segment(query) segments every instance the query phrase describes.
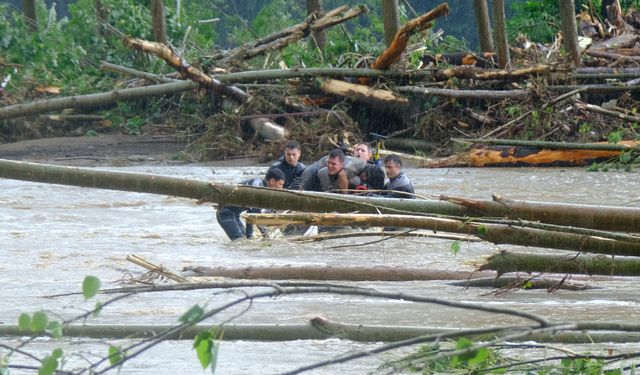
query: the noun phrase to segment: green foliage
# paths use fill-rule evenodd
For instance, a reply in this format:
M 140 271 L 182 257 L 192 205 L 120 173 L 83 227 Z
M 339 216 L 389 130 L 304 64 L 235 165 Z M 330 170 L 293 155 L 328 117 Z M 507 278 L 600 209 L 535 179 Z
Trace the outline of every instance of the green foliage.
M 117 346 L 110 345 L 108 349 L 108 357 L 110 365 L 116 365 L 122 362 L 126 356 L 126 352 L 122 351 L 120 347 L 115 347 Z
M 179 318 L 179 321 L 185 323 L 194 323 L 200 320 L 204 312 L 203 308 L 196 304 L 196 305 L 193 306 Z
M 82 285 L 82 289 L 83 295 L 85 299 L 89 299 L 95 296 L 99 292 L 100 286 L 100 281 L 97 277 L 93 276 L 86 276 L 83 281 Z
M 42 364 L 38 371 L 38 375 L 51 375 L 57 370 L 61 360 L 63 353 L 62 349 L 58 348 L 53 350 L 52 355 L 47 356 L 42 360 Z
M 31 332 L 37 333 L 40 332 L 44 332 L 47 327 L 48 322 L 48 318 L 46 314 L 42 311 L 39 311 L 35 313 L 31 319 L 31 324 L 30 328 Z
M 29 314 L 23 312 L 19 317 L 18 326 L 20 331 L 24 332 L 30 330 L 31 324 L 31 318 Z
M 451 247 L 451 251 L 453 255 L 457 255 L 459 253 L 461 246 L 460 247 L 460 242 L 456 240 L 457 241 L 452 242 Z
M 488 228 L 484 225 L 478 225 L 476 231 L 480 236 L 486 235 L 488 232 Z
M 210 366 L 212 373 L 215 373 L 215 369 L 218 355 L 219 343 L 222 338 L 223 332 L 221 331 L 217 338 L 214 331 L 203 331 L 197 335 L 194 341 L 193 347 L 196 351 L 198 359 L 203 369 L 205 369 Z
M 609 134 L 607 138 L 609 143 L 614 144 L 615 144 L 623 140 L 623 131 L 617 130 L 619 131 L 614 131 L 610 133 Z
M 538 1 L 532 1 L 512 2 L 512 8 L 514 12 L 513 17 L 507 20 L 507 30 L 509 34 L 509 39 L 513 39 L 519 34 L 523 34 L 527 36 L 532 40 L 537 42 L 546 43 L 553 41 L 555 35 L 560 29 L 559 9 L 557 0 L 542 0 Z

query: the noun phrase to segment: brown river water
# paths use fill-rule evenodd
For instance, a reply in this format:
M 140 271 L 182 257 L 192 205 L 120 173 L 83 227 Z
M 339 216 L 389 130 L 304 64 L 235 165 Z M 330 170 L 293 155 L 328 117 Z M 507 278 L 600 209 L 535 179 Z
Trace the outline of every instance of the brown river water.
M 121 280 L 142 275 L 146 271 L 124 259 L 130 253 L 180 273 L 184 266 L 257 266 L 280 265 L 403 266 L 472 271 L 474 263 L 499 250 L 553 252 L 549 250 L 485 243 L 463 243 L 457 256 L 451 253 L 451 239 L 402 238 L 367 244 L 376 238 L 353 238 L 306 244 L 292 243 L 286 240 L 230 242 L 216 222 L 213 208 L 187 199 L 157 195 L 42 184 L 0 178 L 0 324 L 16 324 L 21 313 L 42 310 L 61 319 L 68 319 L 94 307 L 95 300 L 84 301 L 80 295 L 49 299 L 42 296 L 80 291 L 83 278 L 87 275 L 99 276 L 104 288 L 127 286 Z M 486 199 L 495 193 L 511 199 L 640 207 L 640 193 L 637 173 L 590 173 L 582 169 L 409 169 L 405 172 L 413 180 L 417 194 L 435 200 L 439 194 Z M 361 297 L 317 294 L 258 300 L 245 312 L 246 305 L 213 318 L 209 323 L 219 323 L 233 317 L 231 323 L 302 324 L 319 315 L 339 322 L 372 325 L 382 324 L 434 327 L 467 328 L 524 322 L 513 317 L 450 308 L 434 305 L 372 299 Z M 526 310 L 559 321 L 608 321 L 638 323 L 640 316 L 640 295 L 636 278 L 616 279 L 597 278 L 584 281 L 599 288 L 575 292 L 563 290 L 550 294 L 543 290 L 521 290 L 499 295 L 488 295 L 488 290 L 452 286 L 446 281 L 396 282 L 360 282 L 355 285 L 424 296 Z M 277 374 L 356 350 L 375 348 L 382 343 L 361 343 L 332 339 L 277 342 L 222 341 L 216 371 L 220 374 Z M 239 295 L 216 295 L 210 290 L 142 294 L 105 308 L 99 316 L 88 319 L 90 324 L 174 324 L 179 316 L 196 303 L 210 307 L 230 301 Z M 127 363 L 121 372 L 127 374 L 150 374 L 203 373 L 189 340 L 164 342 Z M 107 169 L 174 176 L 231 183 L 263 174 L 266 167 L 215 167 L 207 165 L 139 166 Z M 84 364 L 83 357 L 91 360 L 106 355 L 106 344 L 103 340 L 67 339 L 57 342 L 47 339 L 40 339 L 24 348 L 40 355 L 62 345 L 67 354 L 75 352 L 83 355 L 71 356 L 65 368 L 70 369 Z M 309 371 L 313 374 L 356 374 L 377 373 L 376 367 L 394 354 L 385 354 Z M 20 339 L 13 337 L 0 337 L 0 344 L 13 346 Z M 614 344 L 595 344 L 581 348 L 594 352 Z M 640 344 L 623 344 L 621 350 L 640 350 Z M 22 357 L 14 356 L 11 363 L 34 364 Z M 12 369 L 11 374 L 33 373 Z M 0 355 L 8 352 L 0 347 Z

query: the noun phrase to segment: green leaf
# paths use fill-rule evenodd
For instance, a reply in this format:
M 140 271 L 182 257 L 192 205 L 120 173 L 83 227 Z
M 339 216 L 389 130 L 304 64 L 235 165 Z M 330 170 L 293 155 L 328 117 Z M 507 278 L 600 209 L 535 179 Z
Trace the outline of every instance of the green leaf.
M 482 364 L 488 360 L 490 353 L 490 351 L 486 348 L 479 348 L 475 353 L 474 357 L 469 359 L 469 364 L 472 365 L 477 365 Z
M 460 242 L 456 240 L 451 245 L 451 251 L 453 255 L 457 255 L 459 252 L 461 247 Z
M 61 358 L 63 353 L 61 349 L 57 348 L 52 353 L 50 356 L 46 356 L 42 361 L 42 364 L 38 371 L 38 375 L 51 375 L 57 370 L 59 362 L 58 359 Z
M 57 321 L 51 321 L 50 323 L 49 321 L 47 328 L 47 332 L 50 333 L 53 338 L 61 338 L 62 336 L 62 329 L 63 327 L 61 323 Z
M 43 332 L 46 328 L 48 323 L 48 319 L 45 313 L 41 311 L 37 311 L 39 312 L 34 313 L 33 317 L 31 321 L 31 326 L 30 328 L 32 332 Z
M 212 352 L 213 342 L 211 338 L 207 339 L 200 339 L 196 347 L 195 347 L 198 359 L 203 369 L 205 369 L 211 364 L 212 358 Z
M 96 302 L 94 309 L 93 316 L 94 317 L 100 316 L 99 315 L 102 309 L 103 304 L 101 303 L 103 302 Z
M 192 323 L 198 321 L 201 317 L 205 311 L 197 304 L 192 307 L 179 318 L 179 321 L 185 323 Z
M 111 345 L 110 345 L 108 349 L 108 355 L 109 361 L 112 366 L 122 362 L 124 358 L 125 353 L 118 347 Z
M 83 282 L 82 287 L 82 291 L 85 299 L 89 299 L 95 296 L 98 292 L 100 288 L 100 281 L 97 277 L 93 276 L 86 276 Z
M 478 225 L 477 229 L 476 230 L 479 236 L 480 235 L 486 235 L 488 232 L 488 230 L 486 226 L 482 225 Z
M 19 326 L 19 331 L 26 331 L 30 330 L 31 324 L 31 319 L 30 315 L 26 313 L 22 313 L 19 318 L 18 324 Z

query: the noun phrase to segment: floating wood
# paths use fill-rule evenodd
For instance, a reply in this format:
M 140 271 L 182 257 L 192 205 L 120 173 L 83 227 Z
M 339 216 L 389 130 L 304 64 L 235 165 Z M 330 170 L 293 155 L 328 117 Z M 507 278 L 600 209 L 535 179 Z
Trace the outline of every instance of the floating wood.
M 224 341 L 246 340 L 251 341 L 272 341 L 317 340 L 337 338 L 360 342 L 391 342 L 415 338 L 420 336 L 444 334 L 458 331 L 465 332 L 456 326 L 452 328 L 415 326 L 372 325 L 341 323 L 318 317 L 305 324 L 251 324 L 199 325 L 186 327 L 179 332 L 171 334 L 163 338 L 171 340 L 192 340 L 201 332 L 211 330 L 224 333 Z M 70 337 L 121 339 L 144 338 L 156 337 L 174 327 L 170 325 L 151 324 L 147 325 L 100 325 L 84 324 L 82 325 L 68 325 L 63 328 L 63 336 Z M 530 335 L 514 341 L 534 341 L 542 343 L 583 343 L 587 344 L 598 343 L 621 343 L 640 342 L 640 332 L 624 332 L 576 330 L 568 331 L 564 330 L 547 334 L 543 333 Z M 0 329 L 0 336 L 22 337 L 26 334 L 16 325 L 1 324 Z M 494 339 L 494 335 L 466 335 L 467 338 Z
M 497 271 L 499 275 L 511 272 L 538 272 L 553 273 L 599 275 L 620 276 L 640 276 L 640 258 L 630 257 L 615 257 L 600 255 L 595 256 L 583 254 L 579 255 L 556 255 L 525 253 L 502 251 L 491 256 L 477 269 L 482 270 L 493 270 Z
M 433 214 L 462 217 L 479 216 L 462 205 L 434 200 L 381 198 L 315 192 L 303 192 L 214 183 L 198 180 L 140 173 L 105 171 L 94 169 L 6 160 L 0 159 L 0 178 L 9 178 L 28 181 L 166 195 L 194 199 L 204 202 L 215 202 L 221 204 L 310 212 L 410 213 Z M 509 215 L 511 219 L 538 220 L 546 223 L 612 231 L 635 232 L 640 229 L 640 208 L 527 201 L 530 207 Z M 505 204 L 503 197 L 501 203 L 478 199 L 476 202 L 486 207 L 495 207 Z M 503 214 L 497 214 L 493 211 L 492 217 L 499 217 L 508 211 L 513 212 L 517 205 L 510 202 L 510 207 L 502 206 Z M 551 208 L 568 214 L 550 216 L 546 214 Z
M 530 278 L 514 276 L 502 277 L 477 278 L 464 281 L 458 281 L 449 283 L 450 285 L 466 287 L 491 288 L 518 289 L 546 289 L 554 291 L 558 289 L 576 291 L 591 289 L 596 289 L 597 287 L 587 284 L 578 284 L 571 282 L 566 282 L 561 279 L 539 278 L 541 277 Z
M 313 280 L 374 281 L 402 281 L 425 280 L 463 280 L 480 277 L 491 277 L 496 275 L 492 273 L 476 273 L 472 272 L 430 269 L 415 267 L 394 267 L 388 266 L 366 267 L 322 266 L 299 266 L 285 265 L 283 266 L 255 267 L 251 266 L 238 268 L 192 266 L 186 267 L 182 271 L 190 271 L 199 276 L 210 276 L 242 279 L 298 280 L 296 279 Z
M 149 262 L 142 258 L 134 254 L 129 254 L 131 255 L 127 255 L 126 259 L 131 262 L 144 268 L 145 268 L 151 272 L 158 274 L 168 279 L 181 283 L 189 282 L 189 280 L 172 272 L 168 270 L 162 266 L 158 266 L 154 264 Z
M 640 242 L 632 242 L 613 240 L 595 236 L 588 236 L 570 233 L 519 227 L 507 225 L 419 216 L 386 214 L 382 215 L 362 214 L 298 214 L 294 213 L 272 214 L 253 214 L 243 213 L 246 223 L 266 225 L 301 224 L 324 226 L 343 226 L 347 225 L 359 227 L 373 226 L 377 227 L 386 226 L 426 229 L 456 233 L 471 234 L 490 242 L 497 244 L 509 244 L 557 249 L 614 255 L 633 256 L 640 256 Z

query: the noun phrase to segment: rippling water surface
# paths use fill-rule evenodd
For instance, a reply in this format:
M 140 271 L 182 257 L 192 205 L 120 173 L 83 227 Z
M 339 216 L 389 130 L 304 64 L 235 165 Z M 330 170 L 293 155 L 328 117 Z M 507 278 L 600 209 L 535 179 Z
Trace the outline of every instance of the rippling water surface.
M 485 257 L 501 249 L 527 251 L 550 251 L 484 243 L 463 243 L 457 256 L 450 252 L 451 241 L 442 239 L 404 238 L 372 243 L 375 238 L 354 238 L 307 244 L 292 243 L 281 239 L 267 243 L 258 241 L 230 243 L 216 222 L 213 207 L 185 199 L 156 195 L 43 184 L 0 179 L 0 302 L 0 324 L 16 324 L 20 313 L 43 309 L 62 318 L 71 318 L 94 306 L 95 301 L 84 302 L 78 295 L 47 300 L 44 295 L 79 292 L 84 275 L 95 275 L 101 279 L 104 287 L 118 287 L 131 278 L 141 276 L 145 271 L 125 259 L 128 254 L 134 254 L 178 272 L 185 266 L 256 266 L 279 265 L 404 266 L 444 269 L 470 270 Z M 431 200 L 443 195 L 488 199 L 494 194 L 516 199 L 593 204 L 640 206 L 637 173 L 589 173 L 581 169 L 413 169 L 406 170 L 420 195 Z M 215 317 L 212 323 L 219 323 L 234 316 L 233 323 L 261 323 L 302 324 L 318 314 L 339 322 L 362 324 L 418 325 L 432 327 L 478 327 L 496 323 L 495 315 L 414 303 L 375 300 L 361 297 L 326 295 L 303 295 L 256 301 L 247 312 L 238 315 L 246 306 Z M 585 281 L 598 288 L 578 292 L 562 291 L 552 294 L 539 290 L 519 291 L 498 295 L 489 294 L 487 289 L 465 289 L 440 281 L 390 283 L 364 282 L 357 285 L 459 301 L 483 303 L 529 311 L 557 320 L 591 320 L 637 322 L 640 317 L 640 295 L 637 291 L 637 279 L 616 280 L 600 278 Z M 221 374 L 279 373 L 357 349 L 376 347 L 375 343 L 366 344 L 333 340 L 267 343 L 263 342 L 231 341 L 222 343 L 218 368 Z M 213 295 L 211 291 L 142 294 L 105 308 L 99 316 L 88 321 L 94 324 L 173 324 L 182 313 L 196 303 L 212 306 L 231 300 L 238 295 Z M 201 373 L 190 341 L 168 341 L 125 366 L 126 374 Z M 110 168 L 114 170 L 139 172 L 232 183 L 265 173 L 265 167 L 216 167 L 199 165 Z M 380 356 L 316 370 L 313 374 L 367 373 L 388 357 Z M 82 350 L 106 353 L 105 343 L 95 340 L 82 340 Z M 42 339 L 31 347 L 51 351 L 52 342 Z M 522 322 L 515 318 L 499 316 L 500 324 Z M 14 345 L 16 338 L 0 338 L 1 344 Z M 72 339 L 63 342 L 71 349 L 79 344 Z

